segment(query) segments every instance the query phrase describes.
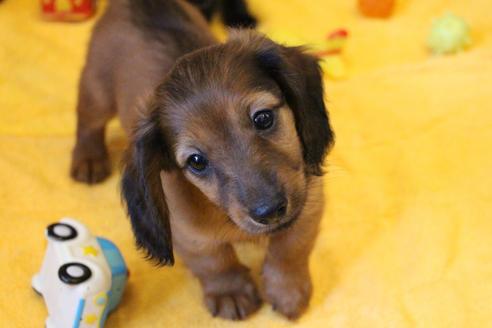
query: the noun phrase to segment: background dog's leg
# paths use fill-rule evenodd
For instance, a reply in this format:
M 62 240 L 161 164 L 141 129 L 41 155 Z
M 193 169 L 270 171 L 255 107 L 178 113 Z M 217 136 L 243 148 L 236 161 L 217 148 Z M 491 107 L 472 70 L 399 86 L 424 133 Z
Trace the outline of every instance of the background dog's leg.
M 105 127 L 109 120 L 114 116 L 115 112 L 111 106 L 110 93 L 106 92 L 104 87 L 96 80 L 91 78 L 91 73 L 84 71 L 81 79 L 77 109 L 77 126 L 76 143 L 72 155 L 72 160 L 70 173 L 75 180 L 91 184 L 99 182 L 105 179 L 110 173 L 110 164 L 107 149 L 105 143 Z
M 211 21 L 212 18 L 214 14 L 217 9 L 217 0 L 188 0 L 188 1 L 196 6 L 202 13 L 205 17 L 207 21 Z
M 308 306 L 312 290 L 311 279 L 309 269 L 309 256 L 313 248 L 318 231 L 323 207 L 323 196 L 320 183 L 312 188 L 304 209 L 294 226 L 271 237 L 263 267 L 263 279 L 266 297 L 274 309 L 290 319 L 297 319 Z
M 258 310 L 261 305 L 261 300 L 258 294 L 257 289 L 249 273 L 249 269 L 239 263 L 233 248 L 230 244 L 224 244 L 207 251 L 195 252 L 179 250 L 180 255 L 194 274 L 199 279 L 203 289 L 205 303 L 210 313 L 214 316 L 218 316 L 226 319 L 237 320 L 241 320 Z
M 234 27 L 243 27 L 252 28 L 256 27 L 257 21 L 255 17 L 250 14 L 247 7 L 245 0 L 222 0 L 222 14 L 224 22 L 227 26 Z

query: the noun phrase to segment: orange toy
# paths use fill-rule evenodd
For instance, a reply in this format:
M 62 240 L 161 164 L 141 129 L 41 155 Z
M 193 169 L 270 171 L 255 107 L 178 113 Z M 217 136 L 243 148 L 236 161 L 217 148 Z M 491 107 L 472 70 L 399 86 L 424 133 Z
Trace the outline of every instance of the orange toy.
M 381 18 L 385 18 L 389 17 L 392 13 L 395 5 L 395 0 L 358 0 L 358 6 L 361 13 L 368 17 Z
M 41 0 L 41 9 L 43 17 L 50 20 L 63 21 L 81 21 L 86 19 L 92 16 L 95 11 L 95 7 L 94 0 Z

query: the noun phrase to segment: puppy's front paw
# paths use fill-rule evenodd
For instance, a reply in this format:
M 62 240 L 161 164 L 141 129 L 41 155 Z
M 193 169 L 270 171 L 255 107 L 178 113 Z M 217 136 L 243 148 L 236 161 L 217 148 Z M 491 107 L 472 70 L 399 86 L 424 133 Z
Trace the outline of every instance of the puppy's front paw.
M 310 277 L 308 273 L 302 273 L 284 272 L 273 270 L 264 270 L 264 276 L 265 292 L 268 302 L 272 304 L 273 309 L 291 320 L 294 320 L 300 317 L 308 307 L 312 291 L 312 287 Z
M 242 272 L 238 273 L 230 274 L 220 277 L 215 277 L 207 281 L 204 287 L 205 296 L 204 297 L 205 303 L 209 311 L 214 317 L 217 316 L 231 320 L 243 320 L 258 310 L 262 303 L 261 299 L 258 294 L 256 286 L 248 273 Z
M 74 154 L 72 161 L 70 172 L 71 175 L 74 180 L 90 184 L 98 183 L 102 181 L 110 175 L 110 164 L 108 156 L 104 155 L 96 157 L 81 157 Z

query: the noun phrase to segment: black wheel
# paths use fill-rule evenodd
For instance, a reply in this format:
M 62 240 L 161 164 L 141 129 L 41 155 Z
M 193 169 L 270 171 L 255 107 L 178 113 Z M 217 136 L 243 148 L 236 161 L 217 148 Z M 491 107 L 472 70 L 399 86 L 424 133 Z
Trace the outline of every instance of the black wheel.
M 58 275 L 60 280 L 65 283 L 70 285 L 79 284 L 89 279 L 92 274 L 90 269 L 85 264 L 74 262 L 70 262 L 72 263 L 67 263 L 61 266 L 58 271 Z
M 47 232 L 48 236 L 56 240 L 61 241 L 65 241 L 73 239 L 77 237 L 77 232 L 75 228 L 68 224 L 62 223 L 56 223 L 49 225 L 47 228 Z

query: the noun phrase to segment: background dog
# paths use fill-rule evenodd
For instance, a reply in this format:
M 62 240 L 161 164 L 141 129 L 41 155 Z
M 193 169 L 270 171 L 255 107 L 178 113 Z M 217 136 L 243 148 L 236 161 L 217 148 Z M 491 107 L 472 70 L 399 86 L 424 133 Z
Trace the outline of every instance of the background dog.
M 187 0 L 191 3 L 198 7 L 207 20 L 210 21 L 216 12 L 220 12 L 222 19 L 227 26 L 234 27 L 247 27 L 254 28 L 257 22 L 255 17 L 249 13 L 247 5 L 244 0 Z
M 283 47 L 252 31 L 235 32 L 225 44 L 218 44 L 209 31 L 204 19 L 194 7 L 182 1 L 134 0 L 113 0 L 94 30 L 86 64 L 81 77 L 78 105 L 77 141 L 73 154 L 71 173 L 76 180 L 91 183 L 102 181 L 109 173 L 109 162 L 104 139 L 104 129 L 109 119 L 117 113 L 130 137 L 130 145 L 122 180 L 122 194 L 127 206 L 138 245 L 160 264 L 174 264 L 173 247 L 202 284 L 206 306 L 212 314 L 231 319 L 244 319 L 259 308 L 261 300 L 247 269 L 237 259 L 231 244 L 238 241 L 268 239 L 269 243 L 263 269 L 265 296 L 275 309 L 289 318 L 297 318 L 307 307 L 311 293 L 308 259 L 315 240 L 323 208 L 322 163 L 333 137 L 323 99 L 322 79 L 317 61 L 299 48 Z M 139 99 L 151 95 L 146 107 L 139 111 Z

